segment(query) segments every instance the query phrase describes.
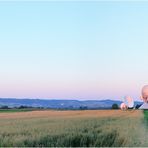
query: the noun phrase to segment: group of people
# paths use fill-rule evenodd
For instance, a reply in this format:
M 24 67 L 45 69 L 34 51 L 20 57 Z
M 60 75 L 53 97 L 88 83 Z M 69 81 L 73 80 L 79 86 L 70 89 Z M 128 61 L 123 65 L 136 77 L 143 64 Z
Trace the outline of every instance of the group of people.
M 120 106 L 121 110 L 134 109 L 134 108 L 137 109 L 148 109 L 148 85 L 145 85 L 142 89 L 141 95 L 140 99 L 144 102 L 141 104 L 134 105 L 134 100 L 130 97 L 125 97 L 123 104 L 122 102 Z

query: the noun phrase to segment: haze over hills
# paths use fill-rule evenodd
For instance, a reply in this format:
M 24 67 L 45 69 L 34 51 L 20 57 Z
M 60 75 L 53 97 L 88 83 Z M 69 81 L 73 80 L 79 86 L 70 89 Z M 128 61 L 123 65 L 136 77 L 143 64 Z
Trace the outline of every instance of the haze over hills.
M 45 108 L 60 109 L 75 109 L 84 108 L 91 109 L 111 108 L 114 103 L 118 104 L 119 106 L 121 103 L 121 101 L 111 100 L 87 100 L 83 101 L 77 100 L 58 100 L 60 99 L 55 100 L 51 100 L 35 99 L 24 99 L 6 98 L 0 98 L 0 106 L 17 107 L 22 106 L 41 107 Z M 135 102 L 135 104 L 141 104 L 141 102 Z

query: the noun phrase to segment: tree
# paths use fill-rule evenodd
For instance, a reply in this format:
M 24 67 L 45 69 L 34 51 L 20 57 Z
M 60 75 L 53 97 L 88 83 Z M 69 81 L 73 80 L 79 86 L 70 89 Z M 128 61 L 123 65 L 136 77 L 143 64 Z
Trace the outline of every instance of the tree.
M 28 106 L 24 106 L 22 105 L 17 108 L 22 109 L 30 108 Z
M 0 109 L 9 109 L 9 107 L 5 105 L 6 106 L 2 106 Z
M 89 108 L 86 106 L 80 106 L 79 109 L 82 110 L 87 110 Z
M 114 103 L 112 106 L 112 109 L 119 109 L 119 108 L 118 104 Z

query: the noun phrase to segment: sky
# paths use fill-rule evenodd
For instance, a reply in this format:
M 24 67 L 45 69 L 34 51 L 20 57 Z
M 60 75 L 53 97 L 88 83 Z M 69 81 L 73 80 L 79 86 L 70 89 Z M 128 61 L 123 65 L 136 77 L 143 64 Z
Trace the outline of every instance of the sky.
M 20 1 L 0 1 L 0 97 L 5 98 L 9 97 L 14 98 L 31 98 L 54 99 L 78 99 L 82 100 L 95 99 L 112 99 L 119 100 L 127 95 L 132 97 L 136 100 L 139 100 L 142 86 L 148 83 L 148 2 L 140 2 L 124 1 L 120 2 L 116 1 L 108 1 L 104 2 L 100 1 L 55 1 L 57 2 L 49 1 Z

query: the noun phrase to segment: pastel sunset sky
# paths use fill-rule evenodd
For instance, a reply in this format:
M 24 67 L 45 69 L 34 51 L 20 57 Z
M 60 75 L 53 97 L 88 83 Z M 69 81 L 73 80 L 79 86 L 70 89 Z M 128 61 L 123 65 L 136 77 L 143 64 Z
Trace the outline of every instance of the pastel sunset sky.
M 54 2 L 50 1 L 20 1 L 5 1 L 7 2 L 0 1 L 0 97 L 30 98 L 57 99 L 121 99 L 124 95 L 129 95 L 138 101 L 142 85 L 148 84 L 148 2 L 117 2 L 105 1 L 107 2 L 96 1 L 90 2 L 92 1 L 58 1 Z

